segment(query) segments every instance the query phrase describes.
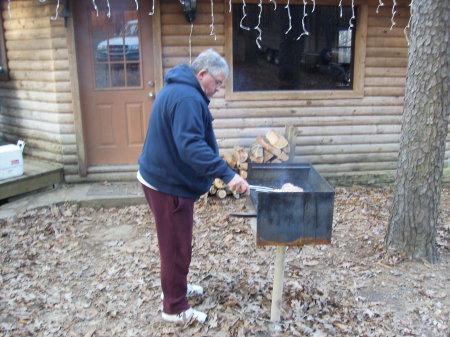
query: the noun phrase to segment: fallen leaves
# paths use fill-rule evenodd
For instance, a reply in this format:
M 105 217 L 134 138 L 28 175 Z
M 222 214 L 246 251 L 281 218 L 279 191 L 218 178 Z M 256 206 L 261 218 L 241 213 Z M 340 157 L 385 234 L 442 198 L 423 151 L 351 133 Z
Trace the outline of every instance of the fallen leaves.
M 34 210 L 0 223 L 0 336 L 83 336 L 88 337 L 113 336 L 204 337 L 373 336 L 445 336 L 449 321 L 450 298 L 448 289 L 450 212 L 448 189 L 443 192 L 437 238 L 442 263 L 435 265 L 411 263 L 401 254 L 385 251 L 383 241 L 388 219 L 392 197 L 388 189 L 349 188 L 336 190 L 332 244 L 327 246 L 289 247 L 286 253 L 286 267 L 282 306 L 282 323 L 270 324 L 270 313 L 275 247 L 255 247 L 255 237 L 247 219 L 227 216 L 232 212 L 247 212 L 245 200 L 230 198 L 223 200 L 203 197 L 196 205 L 192 263 L 189 276 L 190 281 L 204 285 L 205 294 L 191 299 L 191 305 L 210 314 L 204 326 L 191 321 L 179 327 L 161 321 L 161 311 L 158 246 L 152 217 L 146 205 L 107 209 L 80 208 L 75 205 L 60 204 Z

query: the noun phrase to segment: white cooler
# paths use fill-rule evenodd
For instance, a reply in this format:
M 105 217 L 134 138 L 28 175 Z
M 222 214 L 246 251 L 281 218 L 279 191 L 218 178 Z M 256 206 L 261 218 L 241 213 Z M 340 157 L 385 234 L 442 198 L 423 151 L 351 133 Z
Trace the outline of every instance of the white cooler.
M 23 141 L 18 141 L 17 145 L 12 144 L 0 146 L 0 180 L 5 179 L 23 175 L 23 155 L 22 155 L 25 144 Z

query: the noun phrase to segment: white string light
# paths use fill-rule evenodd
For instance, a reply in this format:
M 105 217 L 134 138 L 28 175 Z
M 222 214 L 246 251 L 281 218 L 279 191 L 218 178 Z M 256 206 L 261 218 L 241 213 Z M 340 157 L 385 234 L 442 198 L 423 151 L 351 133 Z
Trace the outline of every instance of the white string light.
M 313 8 L 311 12 L 312 14 L 315 10 L 316 6 L 316 1 L 314 0 L 312 0 L 313 4 Z
M 96 4 L 95 0 L 92 0 L 94 8 L 96 12 L 97 18 L 99 14 L 98 8 Z
M 414 0 L 411 0 L 410 5 L 409 3 L 410 11 L 410 15 L 408 23 L 405 27 L 404 30 L 404 34 L 407 41 L 407 42 L 408 47 L 410 45 L 410 41 L 409 39 L 407 30 L 410 30 L 410 26 L 412 17 L 412 13 L 411 11 L 412 5 Z
M 152 5 L 152 10 L 147 14 L 150 15 L 154 15 L 155 13 L 155 0 L 153 0 Z
M 107 1 L 108 11 L 107 15 L 109 19 L 111 16 L 111 9 L 109 0 L 105 0 Z
M 211 31 L 210 36 L 214 36 L 214 40 L 217 40 L 217 36 L 215 32 L 214 31 L 214 9 L 213 0 L 211 0 L 211 15 L 212 21 L 210 25 L 211 29 Z
M 396 24 L 394 20 L 394 15 L 395 17 L 396 12 L 395 8 L 397 4 L 396 1 L 397 0 L 393 0 L 392 12 L 391 23 L 392 23 L 391 26 L 390 30 L 392 30 L 394 25 Z
M 309 32 L 306 30 L 305 23 L 305 19 L 308 15 L 306 11 L 307 0 L 303 0 L 303 14 L 302 23 L 303 31 L 297 39 L 298 40 L 300 40 L 301 37 L 305 35 L 308 36 L 309 36 Z
M 348 30 L 350 31 L 354 27 L 353 22 L 353 21 L 355 18 L 355 11 L 354 0 L 352 0 L 352 16 L 349 21 L 349 26 Z
M 287 10 L 287 12 L 289 20 L 289 27 L 287 31 L 286 30 L 285 34 L 289 34 L 288 33 L 292 28 L 292 19 L 290 11 L 290 0 L 287 0 L 287 3 L 285 7 Z
M 268 0 L 274 4 L 274 10 L 278 9 L 277 8 L 277 5 L 276 0 Z
M 135 0 L 136 8 L 136 10 L 139 10 L 139 7 L 138 0 Z
M 60 5 L 60 0 L 58 0 L 57 3 L 55 16 L 51 17 L 51 20 L 56 20 L 58 18 L 58 14 Z
M 12 18 L 11 9 L 11 0 L 8 0 L 8 6 L 9 18 L 11 19 Z
M 243 16 L 240 22 L 240 27 L 243 29 L 250 31 L 250 28 L 246 26 L 243 25 L 243 22 L 246 16 L 247 16 L 245 8 L 246 6 L 245 0 L 243 0 L 243 5 L 242 10 L 243 12 Z
M 340 0 L 339 4 L 340 12 L 340 18 L 342 18 L 343 14 L 342 4 L 342 0 Z
M 259 12 L 258 19 L 258 24 L 253 28 L 259 32 L 258 36 L 256 39 L 256 43 L 259 49 L 261 49 L 261 46 L 260 41 L 262 41 L 262 31 L 259 26 L 260 26 L 261 19 L 262 13 L 262 0 L 259 0 L 259 2 L 258 6 L 260 10 Z
M 189 38 L 189 61 L 191 65 L 192 63 L 192 36 L 194 24 L 192 21 L 191 26 Z
M 231 13 L 232 7 L 232 0 L 229 0 L 229 13 Z
M 379 8 L 383 6 L 384 6 L 384 4 L 382 0 L 379 0 L 379 5 L 377 7 L 376 11 L 377 15 L 379 12 Z

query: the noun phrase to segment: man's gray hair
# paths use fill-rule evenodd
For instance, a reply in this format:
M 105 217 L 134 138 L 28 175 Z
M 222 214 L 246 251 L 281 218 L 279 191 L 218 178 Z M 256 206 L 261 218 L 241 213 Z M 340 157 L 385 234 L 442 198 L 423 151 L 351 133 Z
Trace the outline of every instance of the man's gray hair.
M 192 63 L 191 67 L 196 75 L 201 69 L 206 69 L 210 71 L 211 75 L 216 76 L 223 72 L 227 78 L 229 74 L 229 69 L 228 65 L 226 61 L 219 53 L 212 49 L 207 49 L 200 53 L 195 59 Z

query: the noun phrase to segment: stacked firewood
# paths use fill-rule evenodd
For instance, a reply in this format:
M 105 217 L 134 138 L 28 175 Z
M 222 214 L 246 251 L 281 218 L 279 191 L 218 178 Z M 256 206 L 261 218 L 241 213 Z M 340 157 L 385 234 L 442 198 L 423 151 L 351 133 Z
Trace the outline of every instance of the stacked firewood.
M 239 146 L 235 146 L 232 152 L 225 152 L 222 157 L 227 162 L 228 166 L 245 179 L 247 178 L 248 162 L 249 156 L 247 152 L 243 147 Z M 239 195 L 230 191 L 225 183 L 220 178 L 216 178 L 213 183 L 208 194 L 215 195 L 222 199 L 229 195 L 233 194 L 238 199 Z
M 232 169 L 245 179 L 247 179 L 248 163 L 249 161 L 257 163 L 278 163 L 286 161 L 289 159 L 290 148 L 287 139 L 276 130 L 271 130 L 264 136 L 260 136 L 256 137 L 256 141 L 252 143 L 248 153 L 242 146 L 235 146 L 232 152 L 225 152 L 222 156 L 229 166 Z M 213 183 L 208 194 L 215 195 L 222 199 L 229 195 L 233 195 L 237 198 L 240 196 L 230 191 L 222 179 L 216 178 Z
M 250 149 L 249 155 L 252 162 L 259 163 L 279 163 L 287 161 L 289 160 L 290 147 L 287 139 L 276 130 L 271 130 L 264 136 L 258 136 L 255 142 L 251 144 Z

